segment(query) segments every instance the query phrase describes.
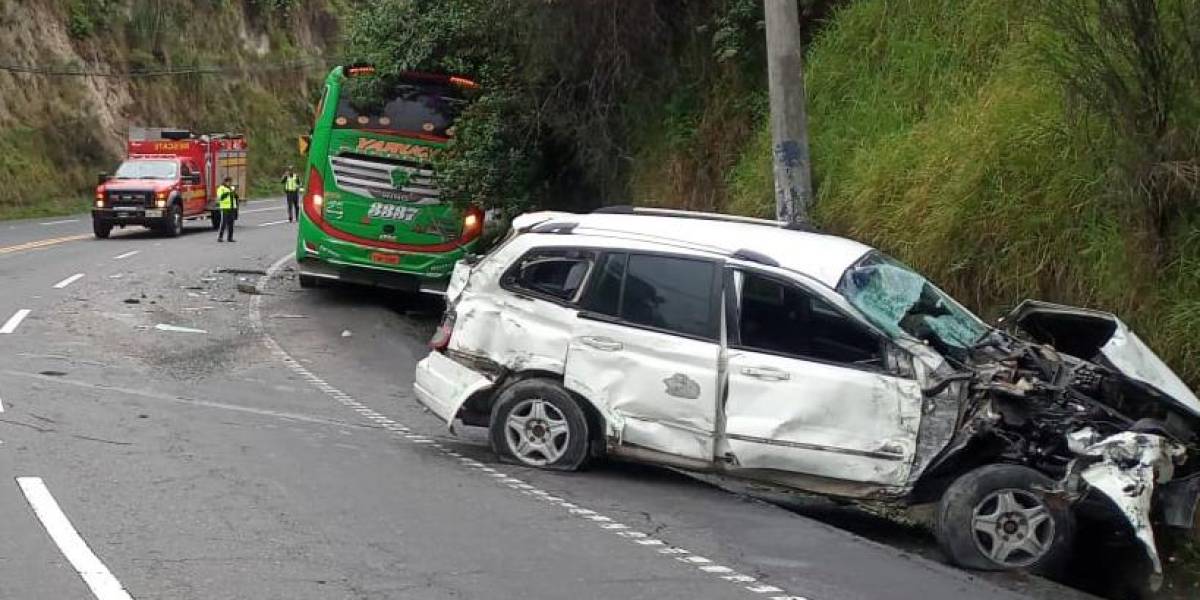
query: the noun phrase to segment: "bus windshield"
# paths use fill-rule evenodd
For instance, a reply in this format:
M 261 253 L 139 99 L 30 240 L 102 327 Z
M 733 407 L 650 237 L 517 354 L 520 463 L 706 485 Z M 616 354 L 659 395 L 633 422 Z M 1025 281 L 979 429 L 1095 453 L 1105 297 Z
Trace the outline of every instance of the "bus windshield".
M 178 166 L 174 161 L 160 160 L 130 160 L 122 163 L 114 174 L 115 179 L 176 179 L 178 175 Z
M 416 81 L 404 81 L 390 88 L 390 93 L 379 93 L 374 82 L 367 83 L 361 80 L 349 80 L 338 103 L 334 127 L 344 129 L 365 129 L 402 132 L 410 132 L 441 137 L 451 137 L 453 124 L 466 102 L 459 90 L 449 85 L 432 82 Z

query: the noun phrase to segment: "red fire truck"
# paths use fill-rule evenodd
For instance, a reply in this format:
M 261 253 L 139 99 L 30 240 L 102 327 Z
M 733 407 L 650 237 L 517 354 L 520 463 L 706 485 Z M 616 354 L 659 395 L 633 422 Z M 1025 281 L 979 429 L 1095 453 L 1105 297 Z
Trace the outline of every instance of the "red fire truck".
M 225 133 L 198 134 L 180 129 L 137 127 L 130 130 L 126 158 L 112 175 L 102 174 L 96 189 L 92 214 L 94 232 L 97 238 L 107 238 L 114 227 L 144 226 L 175 237 L 182 233 L 185 220 L 209 218 L 214 229 L 218 227 L 220 214 L 216 206 L 215 191 L 226 176 L 232 178 L 236 190 L 245 190 L 247 178 L 247 144 L 244 136 Z

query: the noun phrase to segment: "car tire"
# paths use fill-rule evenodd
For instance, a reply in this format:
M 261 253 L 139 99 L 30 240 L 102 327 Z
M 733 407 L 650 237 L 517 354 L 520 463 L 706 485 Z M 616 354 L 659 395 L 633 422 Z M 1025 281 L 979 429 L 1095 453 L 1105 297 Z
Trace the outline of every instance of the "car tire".
M 171 208 L 168 222 L 164 231 L 170 237 L 179 237 L 183 232 L 184 225 L 182 209 L 178 204 L 174 204 Z
M 99 239 L 107 239 L 110 235 L 113 228 L 112 224 L 95 221 L 93 223 L 93 229 L 95 237 Z
M 588 457 L 589 435 L 587 420 L 581 408 L 569 392 L 556 382 L 541 378 L 522 379 L 505 387 L 497 399 L 492 409 L 489 428 L 492 447 L 500 456 L 530 467 L 568 471 L 579 470 Z
M 953 563 L 966 568 L 990 571 L 1025 569 L 1050 574 L 1060 569 L 1069 557 L 1075 532 L 1075 517 L 1069 505 L 1045 492 L 1054 488 L 1054 481 L 1033 469 L 1016 465 L 996 464 L 982 467 L 966 473 L 952 483 L 942 497 L 938 507 L 935 533 L 941 547 Z

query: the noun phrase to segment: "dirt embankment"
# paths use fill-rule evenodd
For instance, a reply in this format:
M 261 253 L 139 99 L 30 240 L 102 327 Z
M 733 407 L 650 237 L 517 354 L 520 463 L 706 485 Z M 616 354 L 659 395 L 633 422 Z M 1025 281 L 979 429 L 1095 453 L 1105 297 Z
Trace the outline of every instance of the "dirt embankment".
M 263 3 L 250 0 L 230 2 L 186 2 L 179 0 L 82 0 L 70 3 L 39 0 L 0 0 L 0 125 L 0 216 L 47 213 L 81 206 L 98 171 L 110 169 L 121 154 L 129 125 L 158 125 L 247 133 L 253 146 L 251 170 L 261 178 L 269 177 L 295 156 L 293 137 L 304 130 L 316 84 L 336 50 L 340 22 L 335 8 L 321 0 Z M 125 74 L 191 71 L 180 74 L 130 77 Z M 216 66 L 220 73 L 195 73 L 195 68 Z

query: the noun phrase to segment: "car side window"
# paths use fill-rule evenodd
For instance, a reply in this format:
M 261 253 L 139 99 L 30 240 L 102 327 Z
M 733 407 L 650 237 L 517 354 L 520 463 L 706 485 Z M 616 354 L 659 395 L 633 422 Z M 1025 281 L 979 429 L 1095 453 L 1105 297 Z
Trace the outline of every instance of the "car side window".
M 714 315 L 714 288 L 715 264 L 709 261 L 668 256 L 637 254 L 607 254 L 602 261 L 593 286 L 584 303 L 588 310 L 618 318 L 629 323 L 707 339 L 716 339 L 717 321 Z
M 567 302 L 577 301 L 595 261 L 594 252 L 575 249 L 541 249 L 528 252 L 511 267 L 502 280 L 502 285 L 509 289 L 528 292 Z
M 741 282 L 736 322 L 737 328 L 736 346 L 740 348 L 840 364 L 857 365 L 881 365 L 881 341 L 862 325 L 852 320 L 826 301 L 799 286 L 751 272 L 740 272 Z

